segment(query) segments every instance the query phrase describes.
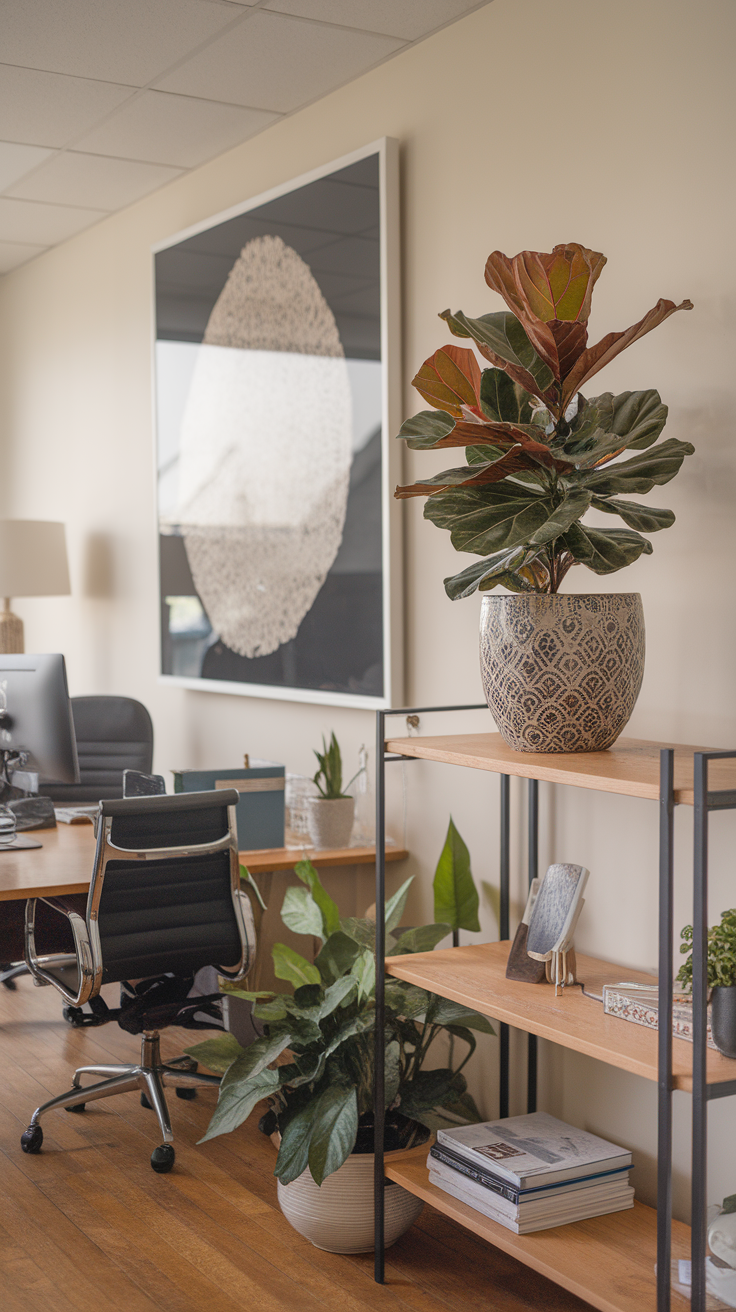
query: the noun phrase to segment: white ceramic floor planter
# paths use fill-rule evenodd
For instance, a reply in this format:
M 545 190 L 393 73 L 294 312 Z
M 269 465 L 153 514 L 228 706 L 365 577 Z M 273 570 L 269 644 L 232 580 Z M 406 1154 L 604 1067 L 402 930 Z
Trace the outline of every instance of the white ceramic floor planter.
M 372 1251 L 374 1247 L 374 1158 L 372 1154 L 354 1154 L 318 1188 L 308 1169 L 295 1181 L 287 1186 L 277 1182 L 279 1204 L 289 1223 L 316 1247 L 333 1253 L 348 1254 Z M 394 1183 L 387 1185 L 385 1191 L 385 1243 L 387 1247 L 395 1243 L 419 1217 L 423 1207 L 423 1201 Z M 392 1154 L 387 1152 L 385 1160 L 390 1161 Z

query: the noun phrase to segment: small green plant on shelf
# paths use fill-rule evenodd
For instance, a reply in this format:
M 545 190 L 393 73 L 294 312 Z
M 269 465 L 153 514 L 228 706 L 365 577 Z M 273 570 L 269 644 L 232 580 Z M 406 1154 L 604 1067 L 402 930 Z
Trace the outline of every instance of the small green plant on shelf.
M 274 1174 L 286 1185 L 309 1169 L 318 1186 L 344 1163 L 353 1151 L 372 1153 L 375 1007 L 375 923 L 369 919 L 341 918 L 309 860 L 297 864 L 296 872 L 305 887 L 288 888 L 280 916 L 291 931 L 321 940 L 322 946 L 313 964 L 284 943 L 273 945 L 274 974 L 286 984 L 282 992 L 252 993 L 230 986 L 226 992 L 253 1002 L 253 1016 L 264 1025 L 264 1035 L 244 1050 L 230 1033 L 210 1039 L 187 1050 L 198 1062 L 222 1075 L 218 1103 L 203 1140 L 236 1130 L 262 1099 L 271 1099 L 270 1132 L 278 1129 L 281 1139 Z M 397 979 L 385 979 L 385 1047 L 386 1149 L 412 1146 L 428 1129 L 475 1122 L 481 1119 L 462 1072 L 476 1046 L 475 1032 L 494 1033 L 489 1021 L 472 1010 Z M 451 930 L 447 922 L 403 930 L 399 927 L 412 879 L 408 879 L 386 905 L 386 952 L 393 955 L 431 950 Z M 443 1032 L 461 1043 L 463 1059 L 427 1069 L 437 1037 Z
M 319 768 L 313 777 L 313 781 L 317 787 L 321 797 L 326 800 L 336 800 L 349 796 L 347 790 L 362 771 L 358 770 L 343 790 L 342 779 L 342 761 L 340 748 L 333 730 L 328 747 L 323 736 L 322 743 L 323 749 L 321 753 L 315 749 L 314 753 L 319 763 Z
M 720 923 L 708 929 L 707 964 L 708 988 L 736 986 L 736 909 L 729 909 L 722 913 Z M 692 959 L 693 937 L 693 925 L 687 925 L 682 930 L 680 952 L 688 955 L 686 960 L 681 966 L 676 978 L 688 989 L 692 989 L 693 969 Z

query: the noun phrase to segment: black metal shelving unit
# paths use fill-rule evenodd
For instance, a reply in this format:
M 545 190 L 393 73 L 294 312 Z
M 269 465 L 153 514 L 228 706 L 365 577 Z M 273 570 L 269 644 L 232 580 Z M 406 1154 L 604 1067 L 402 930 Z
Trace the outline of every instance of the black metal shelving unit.
M 736 759 L 736 752 L 694 752 L 693 979 L 692 1200 L 692 1312 L 705 1312 L 706 1202 L 707 1174 L 707 1108 L 709 1100 L 736 1095 L 736 1082 L 707 1084 L 707 935 L 708 913 L 708 817 L 713 810 L 736 809 L 736 791 L 708 791 L 708 767 L 711 760 Z M 658 1066 L 657 1283 L 656 1312 L 670 1312 L 672 1157 L 672 1019 L 674 959 L 673 934 L 675 759 L 673 748 L 660 749 L 659 810 L 659 996 Z M 485 703 L 453 706 L 408 707 L 376 713 L 376 934 L 375 1125 L 375 1281 L 385 1282 L 384 1224 L 384 1119 L 385 915 L 385 766 L 392 761 L 412 761 L 416 758 L 385 753 L 386 718 L 485 709 Z M 510 938 L 510 775 L 500 773 L 500 939 Z M 539 780 L 527 779 L 528 827 L 528 883 L 538 874 L 539 818 Z M 499 1025 L 499 1118 L 509 1115 L 509 1026 Z M 528 1037 L 527 1111 L 537 1110 L 537 1038 L 531 1033 Z

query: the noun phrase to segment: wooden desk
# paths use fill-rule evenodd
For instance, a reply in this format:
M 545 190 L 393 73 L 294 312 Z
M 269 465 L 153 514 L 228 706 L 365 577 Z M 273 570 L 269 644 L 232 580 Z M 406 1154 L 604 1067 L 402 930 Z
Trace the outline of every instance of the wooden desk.
M 75 825 L 59 825 L 56 829 L 40 831 L 34 834 L 43 845 L 36 849 L 0 851 L 0 900 L 15 900 L 38 896 L 53 896 L 88 893 L 94 853 L 93 825 L 84 823 Z M 295 849 L 273 849 L 240 852 L 240 860 L 254 874 L 290 870 L 306 855 L 317 868 L 371 864 L 375 859 L 375 847 L 357 847 L 317 852 L 307 850 L 305 854 Z M 406 859 L 408 852 L 397 847 L 388 847 L 386 854 L 387 862 Z

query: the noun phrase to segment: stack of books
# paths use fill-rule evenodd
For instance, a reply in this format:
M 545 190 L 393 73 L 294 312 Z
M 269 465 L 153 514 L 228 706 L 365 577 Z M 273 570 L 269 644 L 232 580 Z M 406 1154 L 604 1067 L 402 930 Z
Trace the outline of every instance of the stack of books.
M 565 1123 L 543 1112 L 440 1131 L 428 1157 L 429 1182 L 519 1235 L 633 1207 L 634 1191 L 628 1183 L 631 1155 L 627 1150 Z

